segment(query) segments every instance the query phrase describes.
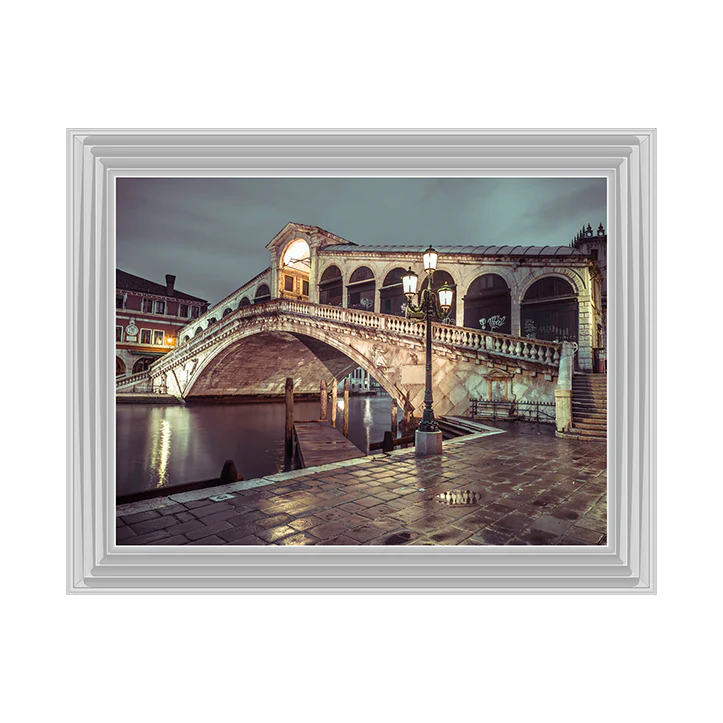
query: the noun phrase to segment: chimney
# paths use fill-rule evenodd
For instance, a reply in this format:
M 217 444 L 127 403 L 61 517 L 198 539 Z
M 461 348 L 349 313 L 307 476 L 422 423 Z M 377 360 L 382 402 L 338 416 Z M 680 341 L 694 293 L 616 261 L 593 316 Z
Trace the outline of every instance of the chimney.
M 175 275 L 166 274 L 165 278 L 166 280 L 166 292 L 167 296 L 173 296 L 174 294 Z

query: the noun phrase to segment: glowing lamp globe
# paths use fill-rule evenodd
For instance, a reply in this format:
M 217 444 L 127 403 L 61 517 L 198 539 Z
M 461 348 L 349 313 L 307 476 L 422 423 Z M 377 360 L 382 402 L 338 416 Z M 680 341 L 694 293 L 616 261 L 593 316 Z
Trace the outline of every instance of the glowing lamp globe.
M 434 250 L 431 245 L 425 252 L 423 256 L 424 269 L 428 272 L 435 270 L 437 265 L 438 253 Z
M 417 292 L 418 276 L 410 267 L 407 273 L 403 276 L 402 281 L 404 293 L 407 297 L 413 296 Z

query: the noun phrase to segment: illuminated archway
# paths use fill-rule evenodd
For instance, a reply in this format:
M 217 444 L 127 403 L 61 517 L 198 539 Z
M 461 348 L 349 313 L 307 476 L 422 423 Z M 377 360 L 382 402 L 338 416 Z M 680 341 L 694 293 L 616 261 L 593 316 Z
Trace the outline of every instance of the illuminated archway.
M 285 248 L 281 256 L 281 263 L 279 287 L 279 297 L 290 299 L 308 301 L 309 295 L 310 249 L 305 239 L 297 238 L 289 243 Z

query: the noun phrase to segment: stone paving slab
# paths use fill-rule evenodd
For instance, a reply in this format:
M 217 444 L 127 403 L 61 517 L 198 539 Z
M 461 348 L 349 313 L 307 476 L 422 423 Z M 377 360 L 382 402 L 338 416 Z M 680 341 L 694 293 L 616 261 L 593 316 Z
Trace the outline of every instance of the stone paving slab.
M 554 431 L 540 424 L 498 424 L 493 434 L 476 434 L 445 441 L 442 455 L 416 458 L 413 448 L 196 491 L 119 506 L 116 512 L 117 545 L 451 545 L 599 545 L 607 543 L 606 445 L 554 437 Z M 470 490 L 479 495 L 474 505 L 448 506 L 436 499 L 437 494 L 457 489 Z M 219 495 L 232 495 L 220 501 L 210 499 Z

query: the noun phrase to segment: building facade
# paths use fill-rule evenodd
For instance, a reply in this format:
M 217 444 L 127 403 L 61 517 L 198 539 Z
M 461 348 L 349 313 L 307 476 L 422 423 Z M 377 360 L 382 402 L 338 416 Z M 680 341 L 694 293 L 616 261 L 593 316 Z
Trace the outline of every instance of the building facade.
M 573 342 L 578 350 L 576 364 L 580 370 L 592 371 L 600 350 L 605 347 L 605 319 L 604 288 L 606 261 L 604 232 L 594 237 L 588 225 L 583 242 L 566 246 L 472 246 L 436 245 L 439 256 L 434 282 L 435 289 L 447 282 L 455 291 L 454 303 L 444 322 L 452 325 L 541 340 Z M 219 318 L 242 306 L 283 298 L 399 316 L 405 316 L 406 300 L 402 288 L 402 277 L 410 267 L 422 276 L 421 257 L 426 247 L 409 245 L 361 246 L 318 227 L 289 222 L 267 245 L 271 258 L 270 266 L 180 332 L 180 344 L 201 333 Z
M 117 269 L 116 274 L 116 377 L 122 377 L 146 370 L 154 361 L 175 347 L 178 342 L 178 331 L 191 320 L 202 317 L 209 310 L 207 301 L 175 289 L 175 275 L 166 275 L 166 284 L 162 285 Z

